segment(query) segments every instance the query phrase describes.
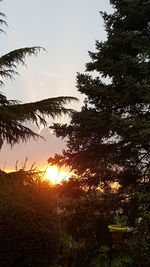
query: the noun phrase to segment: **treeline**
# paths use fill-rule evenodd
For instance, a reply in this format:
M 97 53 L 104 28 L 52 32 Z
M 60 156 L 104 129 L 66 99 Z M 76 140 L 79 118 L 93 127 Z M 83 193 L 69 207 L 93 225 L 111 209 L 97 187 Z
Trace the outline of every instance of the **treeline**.
M 56 267 L 109 266 L 110 262 L 110 257 L 111 235 L 107 226 L 115 223 L 123 226 L 134 226 L 128 220 L 135 221 L 133 232 L 129 234 L 122 244 L 113 246 L 112 255 L 112 266 L 149 266 L 149 234 L 150 220 L 148 207 L 149 203 L 149 185 L 140 186 L 131 194 L 127 191 L 125 196 L 121 189 L 115 190 L 110 188 L 106 190 L 100 190 L 95 188 L 88 190 L 83 183 L 76 178 L 71 178 L 69 182 L 65 182 L 61 185 L 51 186 L 46 181 L 42 181 L 40 172 L 28 171 L 21 170 L 12 174 L 0 173 L 0 179 L 0 266 L 20 267 L 24 266 L 47 267 L 51 266 Z M 119 212 L 119 217 L 115 212 Z

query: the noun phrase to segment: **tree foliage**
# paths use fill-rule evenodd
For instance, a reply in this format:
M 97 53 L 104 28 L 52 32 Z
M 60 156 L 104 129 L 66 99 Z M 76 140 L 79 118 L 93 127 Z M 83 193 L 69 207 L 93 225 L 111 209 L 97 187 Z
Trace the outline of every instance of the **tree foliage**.
M 0 145 L 2 145 L 4 141 L 12 145 L 21 141 L 27 141 L 31 137 L 36 138 L 40 136 L 32 130 L 26 126 L 27 122 L 36 123 L 37 126 L 42 125 L 47 126 L 46 117 L 49 116 L 53 118 L 60 115 L 65 114 L 71 114 L 73 110 L 65 108 L 65 105 L 76 99 L 75 97 L 59 97 L 46 99 L 38 101 L 31 103 L 21 103 L 15 100 L 10 100 L 2 93 L 0 93 Z M 13 79 L 15 74 L 18 74 L 17 70 L 18 64 L 25 65 L 25 59 L 27 56 L 36 55 L 42 50 L 45 50 L 41 47 L 36 46 L 34 47 L 26 47 L 14 50 L 0 57 L 0 83 L 1 87 L 4 86 L 4 80 L 8 78 Z M 0 13 L 0 25 L 7 25 L 5 21 L 5 15 L 2 13 Z M 1 28 L 0 32 L 4 32 Z
M 149 178 L 150 136 L 150 118 L 149 114 L 150 102 L 150 60 L 150 51 L 149 47 L 150 39 L 150 30 L 149 19 L 150 9 L 149 0 L 118 0 L 110 1 L 114 8 L 114 14 L 101 13 L 104 20 L 105 28 L 107 35 L 107 40 L 103 42 L 96 40 L 96 52 L 88 52 L 92 61 L 86 64 L 86 68 L 87 74 L 77 74 L 77 85 L 78 91 L 86 96 L 85 103 L 80 112 L 74 112 L 70 125 L 65 125 L 55 124 L 54 128 L 57 136 L 63 138 L 68 137 L 67 148 L 64 152 L 62 157 L 57 155 L 54 159 L 50 158 L 48 162 L 55 162 L 59 158 L 58 163 L 68 165 L 76 172 L 87 180 L 91 180 L 93 184 L 99 184 L 99 182 L 108 183 L 111 181 L 118 181 L 123 184 L 134 184 L 140 180 Z M 97 77 L 90 75 L 89 72 L 97 71 Z
M 67 165 L 77 174 L 81 182 L 89 193 L 95 187 L 104 185 L 105 193 L 113 181 L 117 181 L 122 185 L 118 191 L 118 197 L 120 194 L 121 202 L 118 198 L 118 207 L 114 205 L 114 210 L 122 208 L 123 215 L 127 220 L 127 225 L 134 227 L 134 233 L 129 236 L 126 241 L 117 251 L 117 256 L 114 251 L 112 266 L 143 266 L 143 261 L 147 267 L 150 261 L 149 252 L 149 193 L 150 141 L 150 28 L 150 22 L 149 18 L 150 10 L 150 0 L 110 0 L 115 12 L 110 14 L 100 12 L 104 20 L 104 24 L 107 35 L 107 41 L 96 41 L 96 52 L 89 52 L 90 62 L 86 64 L 86 73 L 83 74 L 77 73 L 77 88 L 80 93 L 85 94 L 85 101 L 81 111 L 73 113 L 70 125 L 54 124 L 52 128 L 54 129 L 57 137 L 66 138 L 67 142 L 67 149 L 63 151 L 62 155 L 56 155 L 48 160 L 50 164 Z M 101 218 L 105 219 L 105 214 L 115 202 L 111 201 L 108 194 L 106 199 L 99 203 L 98 207 L 104 206 L 105 212 L 101 214 Z M 91 221 L 93 228 L 97 220 L 97 213 L 90 215 L 88 227 Z M 74 215 L 77 219 L 80 212 L 79 206 Z M 112 221 L 115 213 L 111 213 L 112 217 L 107 221 L 108 225 Z M 91 261 L 89 266 L 100 266 L 98 262 L 93 265 Z M 81 211 L 85 204 L 80 204 Z M 87 225 L 85 223 L 83 227 L 85 231 Z M 88 205 L 86 201 L 85 202 L 89 208 L 92 201 Z M 108 207 L 104 205 L 108 200 Z M 90 249 L 90 256 L 94 252 Z M 84 256 L 87 260 L 87 251 Z M 89 74 L 94 71 L 94 75 Z M 100 239 L 103 236 L 101 232 Z M 98 235 L 95 240 L 98 241 Z
M 27 266 L 37 267 L 43 266 L 47 267 L 52 265 L 58 258 L 58 254 L 60 247 L 60 234 L 58 230 L 58 217 L 56 211 L 56 200 L 54 195 L 52 192 L 50 185 L 40 182 L 40 175 L 32 171 L 20 171 L 10 174 L 0 172 L 0 244 L 0 266 L 20 267 Z

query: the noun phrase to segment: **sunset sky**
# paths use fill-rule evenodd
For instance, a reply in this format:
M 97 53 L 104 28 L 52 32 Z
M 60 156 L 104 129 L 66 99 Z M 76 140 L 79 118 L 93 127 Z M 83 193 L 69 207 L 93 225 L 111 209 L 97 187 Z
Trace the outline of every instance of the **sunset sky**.
M 1 34 L 1 55 L 2 55 L 14 49 L 29 46 L 37 45 L 46 48 L 47 52 L 41 52 L 38 57 L 32 57 L 26 61 L 28 68 L 22 67 L 17 68 L 21 76 L 17 76 L 15 81 L 7 81 L 6 86 L 3 91 L 9 99 L 16 99 L 24 102 L 29 101 L 35 101 L 51 97 L 60 96 L 75 96 L 80 99 L 80 103 L 72 105 L 75 109 L 79 109 L 82 104 L 83 97 L 78 94 L 75 86 L 76 72 L 84 72 L 85 63 L 89 61 L 88 50 L 95 51 L 95 40 L 106 40 L 106 35 L 103 26 L 103 22 L 98 12 L 106 10 L 111 13 L 111 8 L 108 0 L 29 0 L 4 0 L 0 4 L 1 12 L 6 13 L 8 26 L 6 29 L 7 35 Z M 27 156 L 29 159 L 29 166 L 36 162 L 36 167 L 42 167 L 46 165 L 48 157 L 52 155 L 56 152 L 60 152 L 65 147 L 65 143 L 58 139 L 50 133 L 48 129 L 41 130 L 41 134 L 45 137 L 46 142 L 39 140 L 39 142 L 31 141 L 26 144 L 15 145 L 11 150 L 9 146 L 4 145 L 1 150 L 0 157 L 0 168 L 13 169 L 18 159 L 20 166 Z M 62 118 L 62 122 L 67 121 L 67 118 Z M 48 124 L 52 124 L 52 119 L 50 119 Z

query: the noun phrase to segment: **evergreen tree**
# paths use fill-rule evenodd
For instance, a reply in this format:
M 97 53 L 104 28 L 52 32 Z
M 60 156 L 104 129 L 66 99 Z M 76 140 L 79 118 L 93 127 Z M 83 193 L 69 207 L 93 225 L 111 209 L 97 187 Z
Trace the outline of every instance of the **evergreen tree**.
M 77 75 L 77 87 L 79 92 L 85 94 L 85 103 L 80 112 L 74 112 L 70 125 L 66 125 L 54 124 L 54 128 L 57 136 L 63 138 L 67 137 L 67 148 L 62 155 L 57 155 L 53 158 L 49 158 L 50 163 L 55 163 L 68 165 L 90 185 L 97 185 L 100 183 L 108 184 L 112 181 L 118 181 L 124 185 L 135 184 L 139 181 L 149 180 L 150 150 L 150 73 L 150 49 L 149 45 L 150 41 L 150 22 L 149 18 L 150 10 L 150 0 L 110 0 L 115 12 L 109 15 L 105 12 L 101 14 L 104 20 L 107 36 L 107 40 L 103 42 L 96 41 L 96 52 L 88 52 L 92 61 L 86 64 L 86 71 L 89 72 L 97 71 L 97 77 L 92 77 L 89 73 Z
M 31 137 L 36 138 L 40 136 L 25 125 L 28 122 L 36 123 L 37 126 L 42 125 L 47 126 L 46 116 L 50 116 L 53 118 L 60 115 L 65 114 L 70 114 L 73 110 L 65 108 L 65 104 L 77 99 L 73 97 L 60 97 L 45 99 L 44 100 L 31 103 L 21 103 L 15 100 L 8 100 L 6 96 L 2 93 L 0 93 L 0 148 L 4 141 L 12 145 L 21 141 L 27 141 Z M 17 74 L 16 70 L 19 63 L 25 66 L 25 60 L 26 56 L 36 55 L 44 48 L 38 47 L 28 47 L 17 49 L 6 54 L 0 57 L 0 78 L 1 76 L 0 84 L 1 88 L 4 84 L 4 79 L 8 78 L 13 79 L 15 74 Z M 5 21 L 5 15 L 2 13 L 0 13 L 0 25 L 7 25 Z M 1 28 L 0 32 L 4 32 Z

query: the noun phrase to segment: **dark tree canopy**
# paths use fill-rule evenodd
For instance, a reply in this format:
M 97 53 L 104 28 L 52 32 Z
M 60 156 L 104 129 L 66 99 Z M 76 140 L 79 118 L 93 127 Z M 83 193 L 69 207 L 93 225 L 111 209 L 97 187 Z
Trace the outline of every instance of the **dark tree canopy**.
M 0 92 L 0 147 L 5 140 L 7 143 L 12 145 L 19 142 L 23 141 L 27 141 L 30 137 L 36 138 L 40 136 L 32 130 L 26 126 L 27 122 L 37 123 L 35 124 L 38 126 L 42 124 L 45 126 L 47 125 L 46 116 L 50 116 L 53 118 L 60 115 L 65 114 L 71 114 L 73 110 L 65 108 L 65 104 L 77 99 L 73 97 L 59 97 L 46 99 L 32 103 L 21 103 L 15 100 L 9 100 L 4 94 Z M 15 74 L 17 74 L 17 68 L 18 64 L 25 65 L 25 60 L 26 56 L 37 55 L 43 48 L 37 46 L 35 47 L 26 47 L 14 50 L 0 57 L 0 87 L 4 86 L 4 80 L 8 78 L 13 79 Z M 0 25 L 7 25 L 5 21 L 5 15 L 0 12 Z M 0 32 L 4 32 L 1 28 Z
M 113 0 L 109 2 L 115 7 L 113 14 L 101 13 L 104 20 L 105 28 L 107 35 L 107 40 L 103 42 L 96 41 L 96 52 L 89 52 L 91 60 L 86 66 L 87 74 L 77 74 L 77 87 L 79 92 L 85 94 L 85 103 L 80 112 L 74 112 L 70 125 L 65 125 L 55 124 L 54 127 L 57 137 L 68 138 L 67 147 L 62 156 L 56 155 L 54 159 L 50 158 L 49 162 L 69 165 L 73 170 L 90 183 L 97 185 L 100 182 L 118 181 L 124 184 L 134 184 L 140 180 L 149 178 L 150 136 L 150 45 L 150 0 Z M 89 72 L 97 71 L 97 77 L 92 77 Z

